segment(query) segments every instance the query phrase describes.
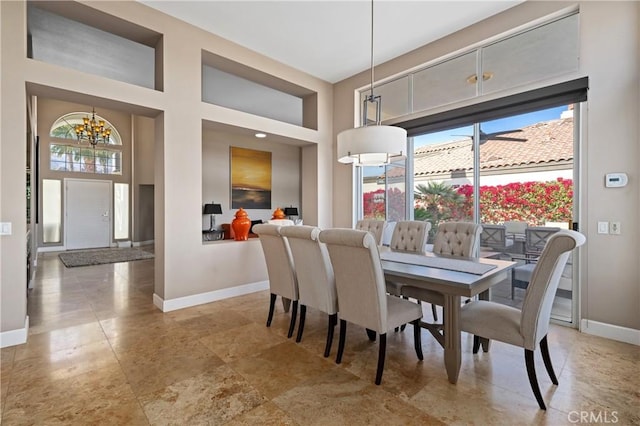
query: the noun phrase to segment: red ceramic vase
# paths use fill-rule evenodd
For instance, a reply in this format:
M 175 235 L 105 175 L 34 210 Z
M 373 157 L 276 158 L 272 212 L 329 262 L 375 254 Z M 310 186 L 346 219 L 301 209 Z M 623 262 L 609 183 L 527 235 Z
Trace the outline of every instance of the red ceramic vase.
M 251 225 L 251 221 L 246 211 L 242 207 L 235 213 L 235 218 L 231 224 L 234 234 L 234 240 L 239 241 L 244 241 L 248 240 L 248 236 Z

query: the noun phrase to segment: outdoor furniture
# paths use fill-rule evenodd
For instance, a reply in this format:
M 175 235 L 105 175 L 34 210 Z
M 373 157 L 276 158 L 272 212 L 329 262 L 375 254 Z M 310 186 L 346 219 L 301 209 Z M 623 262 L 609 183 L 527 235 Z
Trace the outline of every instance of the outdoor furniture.
M 525 230 L 525 257 L 538 257 L 542 252 L 549 237 L 560 230 L 560 228 L 554 227 L 527 227 Z
M 535 266 L 524 300 L 522 310 L 485 300 L 472 301 L 461 308 L 460 317 L 460 326 L 462 330 L 474 335 L 473 354 L 477 353 L 482 342 L 485 353 L 489 350 L 489 338 L 524 348 L 525 362 L 530 384 L 536 399 L 541 409 L 547 410 L 538 385 L 533 354 L 539 344 L 545 366 L 553 384 L 558 384 L 548 351 L 547 334 L 553 301 L 563 269 L 573 249 L 583 244 L 586 240 L 583 235 L 574 231 L 564 230 L 556 233 L 549 238 Z
M 506 226 L 504 225 L 482 224 L 482 231 L 480 239 L 480 247 L 488 247 L 496 251 L 504 252 L 514 244 L 514 239 L 507 239 Z
M 515 288 L 526 289 L 530 281 L 538 258 L 542 252 L 550 236 L 560 231 L 560 228 L 550 227 L 529 227 L 525 229 L 525 250 L 524 257 L 512 255 L 512 260 L 524 260 L 524 264 L 519 265 L 514 268 L 512 272 L 511 295 L 511 299 L 514 299 Z

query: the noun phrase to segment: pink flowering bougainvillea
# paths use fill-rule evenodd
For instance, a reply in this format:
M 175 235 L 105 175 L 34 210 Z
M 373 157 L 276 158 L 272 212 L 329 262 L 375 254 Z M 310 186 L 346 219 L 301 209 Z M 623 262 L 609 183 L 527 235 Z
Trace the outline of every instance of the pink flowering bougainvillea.
M 554 181 L 542 182 L 516 182 L 503 185 L 480 187 L 480 201 L 481 223 L 489 223 L 498 224 L 508 221 L 523 221 L 532 226 L 537 225 L 543 225 L 547 222 L 570 222 L 572 218 L 573 190 L 573 183 L 571 179 L 558 178 Z M 472 210 L 472 185 L 465 185 L 458 188 L 458 192 L 465 196 L 465 200 L 463 209 L 468 215 Z
M 480 199 L 481 223 L 491 223 L 498 224 L 508 221 L 523 221 L 532 226 L 542 225 L 546 222 L 568 222 L 572 221 L 573 183 L 571 179 L 558 178 L 554 181 L 542 182 L 516 182 L 503 185 L 490 186 L 486 185 L 480 187 Z M 429 183 L 429 191 L 416 191 L 414 204 L 415 220 L 429 220 L 435 225 L 443 220 L 471 220 L 473 209 L 473 186 L 465 185 L 455 188 L 444 188 L 445 184 Z M 385 194 L 383 188 L 363 194 L 364 218 L 385 219 Z M 394 219 L 403 217 L 404 193 L 396 188 L 392 188 L 387 195 L 390 202 L 389 213 Z
M 387 190 L 386 199 L 384 189 L 380 189 L 363 194 L 363 202 L 364 218 L 367 219 L 387 220 L 391 221 L 402 220 L 405 216 L 404 212 L 405 192 L 397 188 L 391 188 Z M 385 201 L 388 201 L 389 206 L 388 217 L 385 217 Z

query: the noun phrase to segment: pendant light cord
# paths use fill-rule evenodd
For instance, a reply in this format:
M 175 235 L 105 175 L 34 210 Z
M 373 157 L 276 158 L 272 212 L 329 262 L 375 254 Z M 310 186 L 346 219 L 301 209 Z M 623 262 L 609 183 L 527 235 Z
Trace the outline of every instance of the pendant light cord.
M 370 96 L 372 100 L 373 98 L 374 76 L 374 0 L 371 0 L 371 56 L 371 77 Z

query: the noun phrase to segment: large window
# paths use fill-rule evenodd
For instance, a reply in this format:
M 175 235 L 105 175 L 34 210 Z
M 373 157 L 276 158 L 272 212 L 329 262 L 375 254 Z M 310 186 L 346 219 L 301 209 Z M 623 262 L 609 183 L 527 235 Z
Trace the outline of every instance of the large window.
M 49 143 L 50 153 L 50 161 L 49 166 L 51 170 L 56 171 L 102 174 L 122 174 L 122 144 L 120 136 L 116 129 L 108 122 L 101 117 L 96 115 L 96 119 L 103 120 L 112 131 L 108 144 L 99 143 L 96 148 L 85 142 L 81 142 L 76 140 L 75 125 L 83 123 L 83 119 L 91 114 L 89 113 L 78 112 L 64 115 L 54 122 L 49 135 L 60 140 Z
M 42 193 L 43 205 L 43 243 L 57 243 L 61 242 L 62 213 L 62 199 L 61 180 L 43 179 L 43 189 Z
M 362 187 L 361 208 L 363 218 L 368 219 L 386 220 L 392 222 L 406 219 L 406 183 L 405 160 L 400 161 L 402 162 L 393 163 L 387 166 L 373 167 L 362 167 Z
M 115 183 L 114 186 L 114 239 L 127 239 L 129 236 L 129 184 Z

